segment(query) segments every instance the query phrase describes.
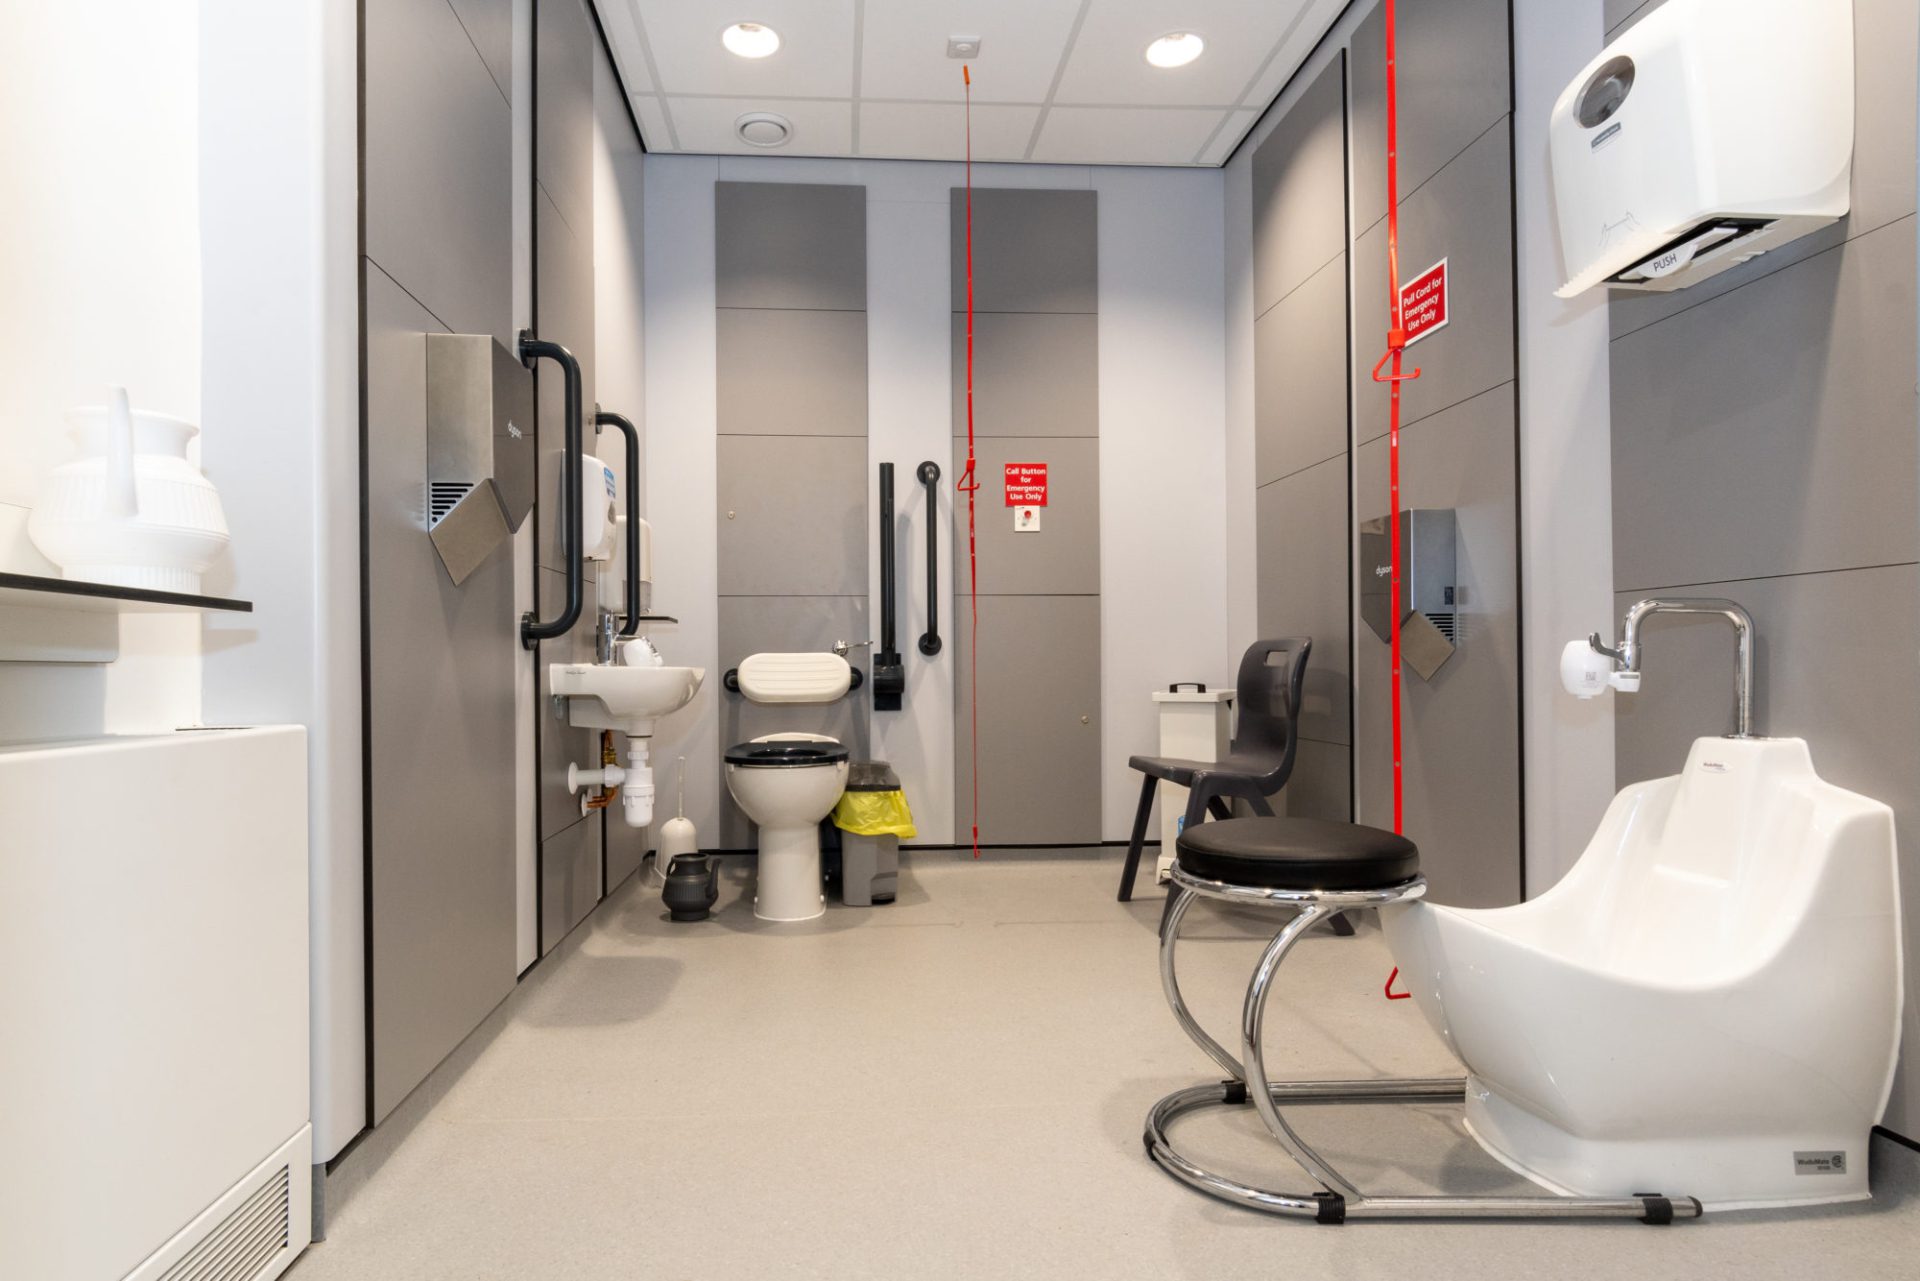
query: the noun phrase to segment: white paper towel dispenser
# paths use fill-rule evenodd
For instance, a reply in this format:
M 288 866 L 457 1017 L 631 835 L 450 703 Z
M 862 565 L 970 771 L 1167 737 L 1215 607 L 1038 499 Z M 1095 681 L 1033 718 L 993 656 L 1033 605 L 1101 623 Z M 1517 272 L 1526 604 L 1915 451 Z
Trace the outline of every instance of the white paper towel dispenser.
M 1854 51 L 1852 0 L 1668 0 L 1609 45 L 1569 84 L 1556 103 L 1550 125 L 1550 151 L 1567 281 L 1556 293 L 1567 298 L 1598 285 L 1665 291 L 1686 287 L 1825 226 L 1847 214 L 1854 131 Z

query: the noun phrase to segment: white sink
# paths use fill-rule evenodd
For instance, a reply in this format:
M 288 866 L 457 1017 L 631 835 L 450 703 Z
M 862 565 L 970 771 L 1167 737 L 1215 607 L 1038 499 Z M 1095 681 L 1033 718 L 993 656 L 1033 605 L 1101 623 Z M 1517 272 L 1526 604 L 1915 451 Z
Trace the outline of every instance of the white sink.
M 697 693 L 704 677 L 704 669 L 690 667 L 577 664 L 551 664 L 549 670 L 549 693 L 568 698 L 569 721 L 574 727 L 615 730 L 637 738 L 653 735 L 655 720 L 687 705 Z

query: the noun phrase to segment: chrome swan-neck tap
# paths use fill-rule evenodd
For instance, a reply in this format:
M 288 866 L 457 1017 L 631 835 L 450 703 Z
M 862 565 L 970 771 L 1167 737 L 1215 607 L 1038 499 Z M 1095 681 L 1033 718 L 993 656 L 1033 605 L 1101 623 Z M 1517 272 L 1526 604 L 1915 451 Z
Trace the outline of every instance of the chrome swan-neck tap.
M 1645 619 L 1655 614 L 1668 613 L 1718 616 L 1730 621 L 1736 632 L 1736 665 L 1735 669 L 1736 721 L 1735 738 L 1753 738 L 1752 705 L 1754 623 L 1748 612 L 1738 603 L 1722 598 L 1647 598 L 1632 604 L 1626 615 L 1618 647 L 1607 647 L 1596 632 L 1588 638 L 1592 649 L 1615 660 L 1622 672 L 1636 673 L 1640 671 L 1641 650 L 1640 629 Z

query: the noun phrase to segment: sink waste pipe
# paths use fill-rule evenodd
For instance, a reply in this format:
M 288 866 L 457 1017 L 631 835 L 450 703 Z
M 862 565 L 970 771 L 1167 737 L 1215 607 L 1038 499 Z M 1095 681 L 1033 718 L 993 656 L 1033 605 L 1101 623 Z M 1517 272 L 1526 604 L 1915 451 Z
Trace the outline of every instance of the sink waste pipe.
M 1404 834 L 1401 588 L 1402 569 L 1400 479 L 1401 383 L 1420 377 L 1419 367 L 1403 373 L 1403 357 L 1407 342 L 1401 296 L 1398 251 L 1399 204 L 1398 200 L 1396 14 L 1395 0 L 1384 0 L 1385 66 L 1386 187 L 1388 230 L 1388 281 L 1390 293 L 1390 323 L 1387 352 L 1373 368 L 1372 380 L 1389 384 L 1390 399 L 1388 444 L 1389 458 L 1390 629 L 1392 804 L 1394 833 Z M 1396 966 L 1382 989 L 1388 1000 L 1405 998 L 1391 989 L 1398 971 Z M 1390 363 L 1390 371 L 1383 375 L 1381 369 Z
M 976 496 L 980 487 L 976 473 L 974 410 L 974 300 L 973 221 L 971 163 L 971 78 L 967 66 L 962 66 L 965 101 L 965 266 L 966 304 L 965 391 L 967 426 L 967 458 L 956 489 L 967 496 L 969 573 L 969 597 L 971 620 L 969 695 L 972 803 L 971 838 L 973 858 L 979 859 L 978 644 Z

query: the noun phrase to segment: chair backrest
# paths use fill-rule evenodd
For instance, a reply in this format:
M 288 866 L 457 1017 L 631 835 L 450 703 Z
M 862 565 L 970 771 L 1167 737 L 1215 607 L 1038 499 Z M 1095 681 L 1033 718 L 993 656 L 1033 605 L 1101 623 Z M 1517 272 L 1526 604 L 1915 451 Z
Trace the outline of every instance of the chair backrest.
M 1231 750 L 1237 755 L 1259 755 L 1275 759 L 1282 781 L 1289 775 L 1297 752 L 1298 725 L 1304 674 L 1312 643 L 1308 636 L 1259 640 L 1243 654 L 1236 681 L 1237 717 Z

